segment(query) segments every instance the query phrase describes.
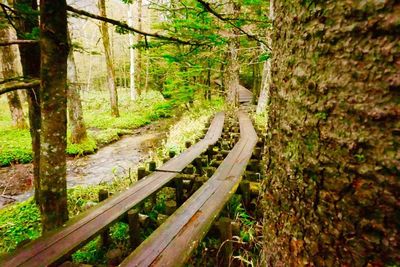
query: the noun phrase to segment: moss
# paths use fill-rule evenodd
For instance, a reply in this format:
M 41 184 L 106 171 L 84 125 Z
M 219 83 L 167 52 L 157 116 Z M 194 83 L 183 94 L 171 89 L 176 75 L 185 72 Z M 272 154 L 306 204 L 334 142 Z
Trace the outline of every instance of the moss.
M 121 135 L 128 134 L 134 129 L 148 124 L 155 120 L 172 116 L 175 107 L 163 99 L 162 95 L 158 92 L 150 91 L 141 96 L 137 101 L 133 103 L 129 100 L 128 92 L 121 92 L 120 110 L 121 116 L 117 118 L 110 116 L 108 108 L 108 93 L 104 92 L 94 92 L 85 94 L 83 98 L 84 117 L 86 125 L 90 134 L 88 138 L 79 144 L 73 144 L 69 142 L 65 152 L 69 155 L 78 155 L 94 153 L 98 147 L 109 143 L 118 140 Z M 0 112 L 0 149 L 0 166 L 7 166 L 13 163 L 28 163 L 32 161 L 32 154 L 30 133 L 28 129 L 21 130 L 11 127 L 11 118 Z M 5 100 L 0 98 L 0 111 L 6 112 L 7 104 Z
M 351 3 L 344 1 L 291 1 L 275 1 L 276 22 L 272 42 L 273 85 L 276 90 L 271 90 L 271 100 L 268 127 L 272 133 L 267 145 L 270 158 L 266 175 L 271 178 L 264 183 L 266 196 L 274 196 L 265 207 L 265 220 L 267 224 L 264 231 L 266 265 L 350 265 L 354 266 L 391 264 L 398 256 L 398 226 L 395 222 L 398 212 L 393 204 L 400 182 L 392 177 L 398 173 L 399 160 L 396 153 L 399 142 L 398 120 L 389 115 L 391 110 L 398 110 L 398 92 L 394 90 L 396 83 L 396 65 L 392 56 L 399 53 L 399 37 L 394 26 L 399 7 L 392 1 L 355 1 Z M 370 218 L 373 209 L 384 215 L 385 225 L 380 225 L 380 217 Z M 298 236 L 303 237 L 304 246 L 296 247 L 293 241 Z M 372 234 L 364 236 L 355 229 L 373 229 Z M 281 64 L 287 62 L 296 62 L 295 68 L 287 68 Z M 350 243 L 340 237 L 352 236 Z M 321 229 L 316 234 L 312 229 Z

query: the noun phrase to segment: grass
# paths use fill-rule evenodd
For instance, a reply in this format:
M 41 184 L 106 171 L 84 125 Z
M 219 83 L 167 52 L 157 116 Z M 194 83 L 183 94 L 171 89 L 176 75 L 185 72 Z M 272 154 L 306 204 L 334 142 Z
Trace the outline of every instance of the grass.
M 179 122 L 178 122 L 171 127 L 169 134 L 163 145 L 163 151 L 160 151 L 159 156 L 166 157 L 171 150 L 178 154 L 185 149 L 185 142 L 190 141 L 194 144 L 195 139 L 203 134 L 201 130 L 203 129 L 205 124 L 216 111 L 223 109 L 223 102 L 217 99 L 211 102 L 203 102 L 186 112 Z
M 173 107 L 165 100 L 159 92 L 150 91 L 143 95 L 137 100 L 133 102 L 129 100 L 129 92 L 125 91 L 119 91 L 120 99 L 119 103 L 120 113 L 121 117 L 115 118 L 110 116 L 108 95 L 105 91 L 84 92 L 82 99 L 84 118 L 88 131 L 88 138 L 80 144 L 72 144 L 68 142 L 66 153 L 69 155 L 77 155 L 93 153 L 101 146 L 117 140 L 123 135 L 131 132 L 131 130 L 147 124 L 157 119 L 171 116 Z M 32 159 L 31 141 L 28 129 L 17 129 L 13 127 L 9 113 L 6 99 L 4 95 L 0 99 L 0 166 L 6 166 L 12 163 L 29 163 Z
M 12 252 L 17 246 L 21 242 L 27 239 L 33 240 L 39 237 L 41 233 L 40 213 L 32 198 L 24 202 L 9 206 L 0 210 L 0 254 L 4 254 Z M 167 154 L 171 147 L 179 149 L 180 152 L 184 146 L 186 140 L 193 140 L 202 133 L 197 129 L 203 129 L 206 121 L 219 109 L 223 107 L 222 102 L 218 100 L 217 101 L 207 102 L 195 101 L 195 106 L 183 113 L 181 118 L 170 130 L 164 143 L 153 156 L 153 158 L 159 158 Z M 105 189 L 114 194 L 126 190 L 136 179 L 135 172 L 129 177 L 115 177 L 112 183 L 84 187 L 80 186 L 68 189 L 68 209 L 71 218 L 83 212 L 91 207 L 96 206 L 98 202 L 98 190 Z M 85 262 L 94 264 L 104 260 L 104 253 L 98 251 L 97 239 L 94 239 L 73 255 L 74 262 Z M 126 225 L 118 223 L 112 227 L 111 232 L 114 247 L 120 247 L 127 243 L 128 235 Z M 155 209 L 160 210 L 165 203 L 165 196 L 159 196 L 159 202 Z M 112 123 L 119 123 L 117 118 Z M 106 129 L 105 132 L 111 131 Z M 132 166 L 136 168 L 140 166 Z M 146 232 L 145 235 L 150 234 Z

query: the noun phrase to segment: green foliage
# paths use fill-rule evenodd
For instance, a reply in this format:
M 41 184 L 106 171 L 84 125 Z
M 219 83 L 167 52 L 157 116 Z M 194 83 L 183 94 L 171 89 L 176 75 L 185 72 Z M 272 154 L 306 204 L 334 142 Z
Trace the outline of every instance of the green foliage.
M 34 239 L 38 238 L 41 234 L 40 212 L 33 200 L 29 200 L 22 203 L 11 206 L 0 210 L 0 252 L 8 252 L 12 250 L 21 242 L 28 239 Z
M 97 149 L 97 147 L 96 140 L 92 137 L 90 136 L 81 142 L 82 143 L 76 144 L 68 143 L 67 150 L 66 148 L 66 153 L 70 155 L 77 155 L 90 154 L 94 153 Z
M 80 155 L 93 153 L 101 146 L 117 140 L 123 135 L 131 133 L 131 130 L 147 124 L 160 118 L 166 118 L 172 116 L 174 106 L 165 100 L 159 92 L 149 91 L 141 96 L 138 100 L 133 103 L 129 100 L 129 92 L 120 92 L 121 99 L 120 106 L 121 116 L 117 118 L 111 117 L 108 109 L 109 103 L 108 92 L 95 92 L 85 94 L 83 100 L 84 118 L 89 131 L 89 137 L 79 144 L 73 144 L 68 141 L 66 152 L 69 155 Z M 8 105 L 4 98 L 0 98 L 0 166 L 7 166 L 14 162 L 24 163 L 28 163 L 32 161 L 32 154 L 30 133 L 28 129 L 17 129 L 11 126 L 11 120 L 7 106 Z
M 158 153 L 161 158 L 167 157 L 169 151 L 174 151 L 177 153 L 179 153 L 185 149 L 185 142 L 190 141 L 193 143 L 195 139 L 203 133 L 199 129 L 203 129 L 205 124 L 215 112 L 223 108 L 223 103 L 221 99 L 215 99 L 215 100 L 203 102 L 195 101 L 195 104 L 192 108 L 185 112 L 184 116 L 171 128 L 166 140 L 164 144 L 164 150 Z
M 125 28 L 121 27 L 117 25 L 116 27 L 115 25 L 115 31 L 120 34 L 127 34 L 130 32 Z M 126 22 L 122 21 L 120 22 L 124 23 Z
M 325 120 L 327 119 L 328 115 L 326 112 L 319 112 L 315 114 L 315 115 L 318 119 Z
M 84 246 L 84 247 L 73 254 L 72 257 L 73 261 L 77 263 L 94 264 L 99 263 L 97 262 L 105 263 L 106 261 L 105 255 L 104 251 L 100 250 L 98 244 L 100 240 L 100 237 L 97 237 Z
M 259 56 L 259 61 L 261 62 L 266 61 L 271 58 L 272 54 L 270 52 L 266 52 L 262 54 Z
M 29 131 L 22 129 L 22 130 L 11 127 L 4 128 L 0 132 L 0 166 L 6 166 L 10 164 L 15 161 L 23 163 L 29 163 L 32 159 L 30 136 Z

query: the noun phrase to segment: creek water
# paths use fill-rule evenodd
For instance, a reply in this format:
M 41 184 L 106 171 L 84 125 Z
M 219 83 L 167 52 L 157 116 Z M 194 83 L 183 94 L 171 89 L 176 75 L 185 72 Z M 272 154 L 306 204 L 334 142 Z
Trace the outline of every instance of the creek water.
M 137 165 L 149 159 L 155 148 L 159 146 L 166 133 L 167 122 L 157 122 L 157 123 L 138 129 L 131 135 L 124 136 L 118 141 L 99 149 L 97 153 L 73 159 L 67 160 L 67 187 L 70 188 L 79 185 L 94 185 L 105 182 L 111 182 L 115 176 L 128 176 L 131 169 L 135 169 Z M 10 195 L 0 193 L 0 209 L 8 203 L 25 201 L 35 193 L 32 189 L 27 188 L 28 190 L 22 193 Z M 25 169 L 26 175 L 30 174 L 32 168 L 31 164 L 23 164 L 25 165 L 1 168 L 0 175 L 11 175 L 12 169 L 19 168 Z

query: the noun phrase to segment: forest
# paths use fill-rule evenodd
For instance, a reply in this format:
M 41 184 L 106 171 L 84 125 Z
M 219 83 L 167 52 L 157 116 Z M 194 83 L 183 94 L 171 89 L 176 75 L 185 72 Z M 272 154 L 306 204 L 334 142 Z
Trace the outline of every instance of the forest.
M 336 1 L 298 0 L 0 0 L 0 266 L 340 266 L 400 266 L 400 2 L 393 0 Z

